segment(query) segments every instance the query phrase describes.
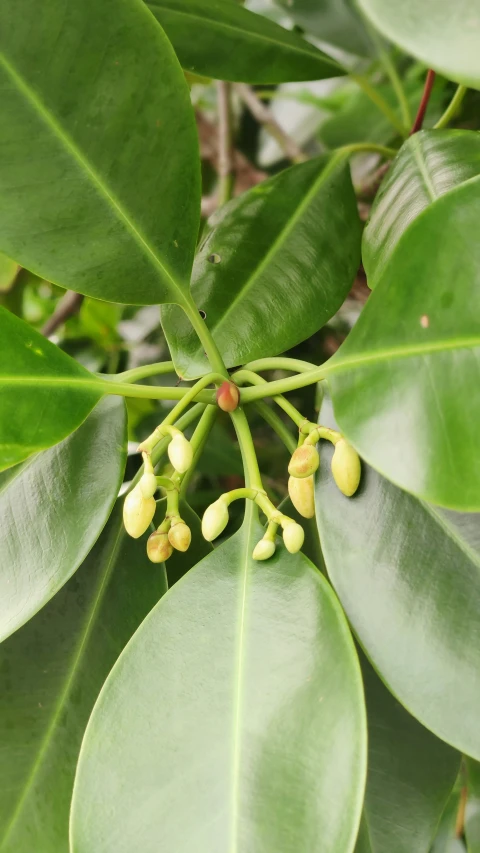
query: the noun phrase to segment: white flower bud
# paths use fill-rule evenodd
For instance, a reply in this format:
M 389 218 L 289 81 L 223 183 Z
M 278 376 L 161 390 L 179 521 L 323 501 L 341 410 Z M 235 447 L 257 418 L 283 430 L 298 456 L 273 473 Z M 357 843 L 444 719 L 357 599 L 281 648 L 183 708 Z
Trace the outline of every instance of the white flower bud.
M 218 537 L 227 525 L 229 518 L 228 508 L 225 502 L 220 498 L 209 506 L 204 513 L 202 521 L 202 534 L 207 541 L 211 541 Z
M 193 461 L 193 451 L 190 443 L 182 433 L 176 433 L 168 445 L 168 455 L 171 463 L 177 472 L 184 473 L 189 469 Z
M 338 487 L 343 494 L 349 497 L 353 495 L 357 490 L 359 485 L 361 474 L 361 465 L 359 456 L 351 445 L 343 438 L 336 443 L 331 465 L 332 474 Z
M 161 563 L 166 561 L 173 554 L 173 548 L 170 542 L 167 533 L 156 531 L 150 535 L 147 541 L 147 555 L 151 562 L 156 563 Z
M 179 521 L 170 528 L 168 535 L 168 539 L 173 548 L 182 552 L 187 551 L 191 543 L 191 530 L 185 522 Z
M 140 489 L 144 498 L 148 498 L 153 497 L 157 489 L 157 479 L 154 473 L 149 472 L 145 472 L 142 476 L 139 482 Z
M 292 521 L 286 525 L 283 531 L 283 540 L 288 551 L 293 554 L 299 552 L 304 542 L 304 532 L 302 527 L 294 521 Z
M 268 539 L 262 538 L 257 544 L 254 549 L 252 556 L 254 560 L 262 561 L 270 558 L 274 554 L 275 550 L 275 544 L 272 540 Z
M 124 502 L 123 515 L 124 525 L 128 534 L 134 538 L 140 537 L 148 528 L 154 516 L 156 508 L 156 503 L 154 497 L 146 498 L 144 497 L 140 488 L 140 484 L 137 484 L 131 492 L 127 494 Z
M 292 456 L 288 467 L 288 471 L 291 476 L 298 478 L 305 478 L 315 473 L 319 466 L 319 455 L 315 447 L 309 444 L 304 444 L 295 450 Z
M 288 483 L 288 492 L 293 505 L 302 516 L 306 518 L 313 518 L 315 513 L 314 496 L 314 478 L 312 474 L 309 477 L 301 478 L 290 477 Z

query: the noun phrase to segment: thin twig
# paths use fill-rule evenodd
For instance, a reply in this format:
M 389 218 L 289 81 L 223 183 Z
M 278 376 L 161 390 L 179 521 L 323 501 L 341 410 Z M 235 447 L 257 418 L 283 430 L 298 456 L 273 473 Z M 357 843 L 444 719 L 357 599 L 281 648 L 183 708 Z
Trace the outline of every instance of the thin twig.
M 50 337 L 68 318 L 77 313 L 80 308 L 84 298 L 83 294 L 81 294 L 71 291 L 67 291 L 61 299 L 51 317 L 47 320 L 42 329 L 42 334 L 46 337 Z
M 465 816 L 467 800 L 467 787 L 466 785 L 462 787 L 460 797 L 459 806 L 456 818 L 455 831 L 455 838 L 461 838 L 464 832 Z
M 237 83 L 235 89 L 244 103 L 250 111 L 254 117 L 268 132 L 278 143 L 287 157 L 294 162 L 302 162 L 308 159 L 304 153 L 294 140 L 288 135 L 278 123 L 270 110 L 257 96 L 253 90 L 245 84 Z
M 224 81 L 217 81 L 218 125 L 218 161 L 217 168 L 219 180 L 218 195 L 218 201 L 219 205 L 226 203 L 231 197 L 233 189 L 234 177 L 234 168 L 232 134 L 231 109 L 230 99 L 231 91 L 231 84 Z
M 436 74 L 432 69 L 429 69 L 427 73 L 424 89 L 421 100 L 410 134 L 411 135 L 421 130 L 428 105 Z
M 468 90 L 465 86 L 459 84 L 451 101 L 443 114 L 434 126 L 434 129 L 442 129 L 446 127 L 453 118 L 455 118 L 459 111 L 464 98 Z

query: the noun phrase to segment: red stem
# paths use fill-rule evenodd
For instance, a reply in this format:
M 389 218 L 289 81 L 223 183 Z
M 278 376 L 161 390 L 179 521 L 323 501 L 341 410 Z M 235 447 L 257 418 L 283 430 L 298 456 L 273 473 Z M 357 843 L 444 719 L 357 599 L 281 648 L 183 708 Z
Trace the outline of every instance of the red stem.
M 429 69 L 427 73 L 424 89 L 419 107 L 410 134 L 411 135 L 422 129 L 423 122 L 429 101 L 436 74 L 433 70 Z

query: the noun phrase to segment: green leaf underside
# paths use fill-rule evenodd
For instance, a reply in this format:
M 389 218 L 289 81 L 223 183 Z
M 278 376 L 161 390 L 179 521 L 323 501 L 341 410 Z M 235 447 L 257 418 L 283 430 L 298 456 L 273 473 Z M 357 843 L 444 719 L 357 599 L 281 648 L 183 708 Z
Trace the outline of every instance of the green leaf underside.
M 105 300 L 138 304 L 185 300 L 198 228 L 200 188 L 197 138 L 187 85 L 170 44 L 146 6 L 138 0 L 104 0 L 100 6 L 92 0 L 66 6 L 61 0 L 47 0 L 42 6 L 42 21 L 32 26 L 37 10 L 32 0 L 18 0 L 4 17 L 0 38 L 0 87 L 2 91 L 1 159 L 0 248 L 25 267 L 58 284 Z
M 28 325 L 0 306 L 0 391 L 2 399 L 0 410 L 0 471 L 61 440 L 79 426 L 103 395 L 103 390 L 99 380 Z
M 293 167 L 262 183 L 233 201 L 220 212 L 196 257 L 192 282 L 192 294 L 198 307 L 206 312 L 206 322 L 228 367 L 238 365 L 252 359 L 283 352 L 307 338 L 325 324 L 338 309 L 349 291 L 358 267 L 361 229 L 348 164 L 343 155 L 321 157 Z M 162 322 L 176 367 L 182 376 L 194 379 L 209 369 L 202 349 L 187 320 L 175 305 L 162 308 Z
M 359 0 L 359 6 L 368 17 L 374 26 L 393 42 L 447 78 L 480 89 L 480 55 L 478 49 L 480 38 L 480 18 L 477 0 L 463 0 L 460 9 L 447 0 L 405 0 L 400 4 L 395 0 Z
M 331 447 L 325 444 L 321 449 L 322 462 L 316 497 L 317 517 L 327 570 L 348 617 L 365 651 L 386 684 L 411 713 L 435 734 L 461 751 L 478 758 L 480 754 L 480 730 L 478 725 L 480 649 L 480 514 L 461 514 L 435 508 L 401 491 L 363 463 L 360 489 L 353 498 L 346 498 L 338 491 L 330 472 Z M 321 413 L 321 423 L 334 424 L 325 403 Z
M 288 16 L 308 33 L 320 39 L 325 43 L 329 43 L 350 53 L 362 56 L 369 56 L 376 51 L 373 44 L 368 35 L 364 24 L 350 0 L 323 0 L 319 4 L 318 0 L 278 0 L 279 4 L 286 8 Z
M 251 849 L 280 850 L 284 853 L 313 849 L 321 837 L 323 853 L 352 851 L 360 815 L 365 767 L 365 739 L 362 691 L 355 652 L 343 617 L 325 581 L 302 554 L 290 556 L 281 547 L 268 563 L 256 564 L 249 555 L 263 528 L 249 515 L 240 531 L 182 578 L 147 618 L 108 678 L 91 718 L 81 752 L 73 799 L 71 832 L 73 853 L 117 851 L 157 851 L 160 837 L 168 850 L 194 849 L 200 853 L 221 853 Z
M 468 796 L 465 814 L 465 834 L 467 842 L 468 853 L 480 853 L 480 764 L 470 759 L 467 759 L 467 776 Z
M 222 0 L 153 0 L 147 4 L 169 37 L 183 68 L 198 74 L 225 80 L 267 84 L 336 77 L 345 73 L 341 66 L 325 54 L 293 32 L 287 30 L 270 20 L 245 9 L 235 3 Z
M 418 216 L 428 217 L 439 198 L 480 175 L 480 138 L 477 132 L 458 130 L 424 131 L 413 135 L 402 147 L 386 176 L 375 199 L 363 237 L 362 258 L 370 288 L 375 287 L 402 238 L 406 241 L 400 244 L 399 251 L 408 252 L 408 228 Z M 478 193 L 478 183 L 472 191 Z M 452 196 L 452 205 L 456 204 L 455 196 Z
M 412 222 L 399 241 L 358 322 L 326 368 L 338 423 L 341 429 L 364 458 L 381 473 L 403 488 L 433 503 L 464 511 L 480 510 L 480 455 L 478 451 L 477 425 L 480 421 L 480 270 L 480 243 L 478 239 L 478 222 L 480 218 L 480 177 L 471 179 L 439 198 Z
M 107 520 L 121 484 L 126 456 L 126 414 L 123 400 L 108 398 L 98 405 L 80 428 L 61 443 L 0 475 L 0 601 L 0 639 L 7 637 L 34 615 L 68 580 L 90 551 Z
M 181 517 L 190 528 L 192 535 L 192 540 L 190 546 L 186 552 L 181 552 L 174 550 L 171 556 L 165 564 L 169 588 L 173 586 L 184 574 L 213 550 L 213 546 L 203 538 L 201 530 L 201 521 L 198 516 L 185 500 L 180 500 L 179 507 Z M 166 509 L 166 499 L 161 499 L 158 503 L 154 521 L 155 528 L 159 526 L 165 517 Z
M 362 824 L 355 853 L 429 853 L 435 831 L 458 774 L 460 763 L 460 755 L 418 723 L 391 695 L 362 654 L 361 659 L 366 695 L 369 745 L 367 785 Z
M 75 576 L 33 620 L 0 646 L 0 725 L 3 749 L 0 773 L 0 848 L 3 853 L 68 853 L 68 818 L 76 763 L 84 730 L 94 703 L 105 679 L 118 656 L 142 620 L 166 590 L 165 570 L 148 562 L 143 544 L 130 539 L 123 531 L 121 502 L 119 502 L 108 524 L 93 550 Z

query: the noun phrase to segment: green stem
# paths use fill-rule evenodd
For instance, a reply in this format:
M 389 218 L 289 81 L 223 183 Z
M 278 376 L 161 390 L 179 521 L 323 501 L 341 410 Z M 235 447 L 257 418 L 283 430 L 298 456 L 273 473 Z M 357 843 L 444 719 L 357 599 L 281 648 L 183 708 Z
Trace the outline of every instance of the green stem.
M 394 158 L 398 153 L 397 149 L 384 146 L 379 144 L 367 142 L 360 143 L 354 143 L 344 146 L 336 150 L 336 152 L 344 152 L 348 154 L 353 154 L 365 152 L 366 153 L 376 153 L 388 159 Z
M 251 385 L 263 385 L 268 384 L 266 380 L 252 371 L 243 368 L 232 375 L 232 379 L 239 387 L 247 383 Z M 281 407 L 299 428 L 304 423 L 305 417 L 287 400 L 281 394 L 273 397 L 275 403 Z
M 259 469 L 254 445 L 247 418 L 242 407 L 238 407 L 235 411 L 231 412 L 230 415 L 235 429 L 241 452 L 244 466 L 246 487 L 263 490 L 263 485 Z
M 174 361 L 166 361 L 168 362 L 155 363 L 134 368 L 112 376 L 110 377 L 99 373 L 100 378 L 109 381 L 113 381 L 125 383 L 131 383 L 152 376 L 175 372 Z
M 268 404 L 261 401 L 259 401 L 253 404 L 255 409 L 267 424 L 273 429 L 284 444 L 291 455 L 297 447 L 297 443 L 295 439 L 291 434 L 283 422 Z
M 208 406 L 203 413 L 191 438 L 190 441 L 194 454 L 193 462 L 189 469 L 181 477 L 180 494 L 184 498 L 199 459 L 202 453 L 211 430 L 216 420 L 218 413 L 218 407 Z
M 107 380 L 102 380 L 105 395 L 117 395 L 125 397 L 154 399 L 163 400 L 182 400 L 188 393 L 192 389 L 189 387 L 185 388 L 142 385 L 131 385 L 127 383 L 117 382 L 111 382 Z M 196 396 L 196 402 L 215 405 L 216 403 L 214 391 L 201 391 Z
M 244 365 L 244 369 L 250 370 L 256 373 L 266 370 L 283 370 L 301 373 L 310 371 L 313 369 L 317 369 L 317 365 L 308 362 L 286 357 L 272 357 L 259 359 L 250 362 Z
M 253 488 L 248 488 L 242 487 L 222 494 L 222 498 L 228 506 L 234 501 L 240 499 L 251 500 L 255 500 L 258 494 L 257 490 Z
M 267 397 L 273 397 L 280 394 L 316 383 L 326 378 L 331 369 L 323 365 L 311 371 L 298 375 L 274 381 L 259 385 L 248 387 L 242 390 L 241 395 L 242 405 Z
M 220 353 L 213 338 L 199 313 L 198 309 L 192 299 L 181 305 L 184 310 L 199 338 L 212 369 L 223 375 L 222 378 L 228 378 L 228 373 Z
M 443 114 L 434 126 L 434 129 L 442 129 L 447 126 L 452 119 L 456 116 L 466 94 L 468 87 L 461 85 L 459 85 L 451 101 Z
M 157 429 L 161 429 L 161 427 L 167 426 L 175 423 L 184 410 L 193 400 L 197 398 L 201 391 L 207 386 L 211 384 L 220 384 L 225 380 L 222 374 L 213 372 L 201 377 L 194 385 L 187 389 L 187 393 L 183 397 L 173 408 L 169 414 L 165 418 Z
M 406 138 L 408 132 L 404 126 L 402 121 L 399 120 L 395 112 L 388 103 L 377 91 L 363 75 L 355 74 L 351 74 L 350 76 L 364 92 L 376 105 L 402 137 Z

